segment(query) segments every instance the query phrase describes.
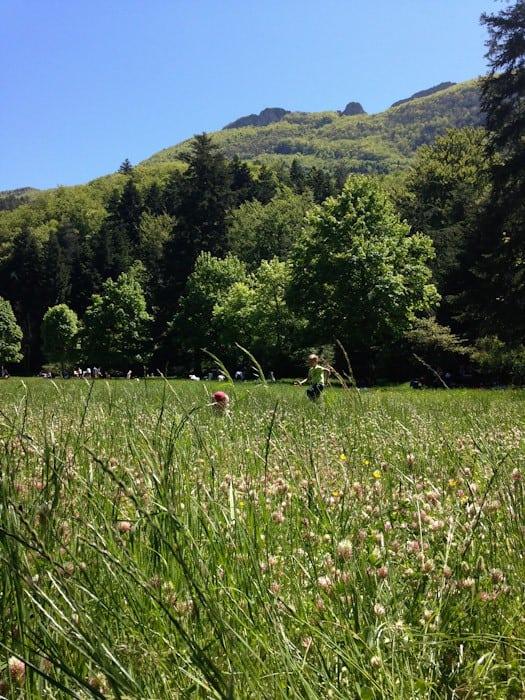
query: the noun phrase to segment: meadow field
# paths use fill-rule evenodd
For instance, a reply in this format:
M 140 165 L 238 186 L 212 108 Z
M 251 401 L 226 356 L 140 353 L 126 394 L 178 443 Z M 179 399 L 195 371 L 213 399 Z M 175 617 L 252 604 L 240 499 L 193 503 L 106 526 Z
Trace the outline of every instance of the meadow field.
M 218 383 L 150 378 L 137 381 L 14 379 L 0 382 L 0 697 L 31 699 L 95 698 L 164 700 L 173 698 L 401 700 L 525 698 L 525 390 L 411 390 L 406 387 L 362 391 L 340 386 L 329 387 L 316 405 L 305 399 L 305 387 L 249 382 L 219 385 L 231 395 L 230 415 L 219 415 L 210 407 L 210 395 Z

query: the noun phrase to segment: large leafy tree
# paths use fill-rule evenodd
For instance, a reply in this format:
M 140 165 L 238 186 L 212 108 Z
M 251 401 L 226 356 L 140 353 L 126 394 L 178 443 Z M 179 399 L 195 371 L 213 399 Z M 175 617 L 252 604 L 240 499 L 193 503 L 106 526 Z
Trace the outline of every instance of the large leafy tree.
M 282 371 L 289 363 L 297 341 L 299 321 L 286 302 L 286 296 L 291 280 L 291 267 L 289 263 L 275 258 L 267 261 L 263 260 L 253 276 L 254 302 L 254 311 L 252 320 L 253 336 L 253 350 L 267 365 L 269 369 L 278 369 Z
M 241 367 L 246 359 L 238 345 L 246 348 L 254 349 L 252 344 L 254 328 L 253 323 L 255 304 L 254 292 L 251 278 L 247 277 L 242 281 L 235 281 L 227 288 L 222 293 L 214 306 L 212 314 L 213 325 L 216 330 L 216 340 L 217 351 L 224 363 Z
M 323 344 L 338 339 L 350 350 L 366 350 L 399 336 L 408 328 L 416 315 L 425 313 L 439 300 L 435 287 L 430 281 L 431 272 L 427 264 L 433 254 L 432 242 L 427 236 L 417 233 L 411 235 L 409 225 L 401 221 L 377 181 L 366 176 L 354 175 L 349 178 L 339 196 L 330 198 L 310 211 L 302 238 L 294 247 L 291 254 L 292 278 L 288 297 L 293 306 L 307 321 L 308 337 L 312 344 Z
M 0 358 L 1 376 L 4 376 L 4 365 L 7 363 L 14 363 L 19 362 L 22 358 L 21 349 L 22 331 L 17 322 L 10 302 L 0 296 Z
M 290 359 L 296 350 L 295 344 L 298 336 L 298 322 L 286 302 L 286 294 L 292 273 L 289 264 L 275 258 L 269 261 L 263 261 L 257 270 L 241 282 L 236 282 L 225 292 L 213 309 L 213 319 L 221 344 L 225 350 L 239 344 L 248 349 L 267 370 L 275 370 L 281 373 L 290 367 Z M 237 349 L 236 360 L 242 364 L 246 359 Z
M 298 195 L 287 189 L 264 206 L 257 200 L 244 203 L 232 213 L 228 236 L 231 251 L 247 263 L 249 267 L 253 269 L 259 266 L 262 260 L 270 260 L 275 257 L 282 259 L 287 259 L 293 243 L 299 236 L 306 211 L 313 205 L 310 195 Z
M 109 279 L 104 283 L 100 294 L 94 294 L 83 318 L 84 327 L 81 333 L 81 348 L 85 361 L 96 364 L 107 369 L 123 371 L 133 366 L 142 365 L 148 361 L 150 344 L 149 327 L 152 319 L 146 308 L 146 302 L 140 280 L 140 269 L 134 266 L 129 272 L 120 274 L 116 281 Z
M 60 364 L 61 373 L 63 376 L 66 363 L 75 361 L 75 349 L 78 331 L 78 318 L 76 313 L 65 304 L 59 304 L 48 309 L 44 315 L 41 327 L 44 354 L 49 362 Z
M 222 302 L 223 298 L 234 283 L 242 284 L 247 278 L 246 265 L 235 256 L 231 254 L 222 259 L 213 256 L 208 252 L 203 252 L 197 258 L 194 269 L 189 278 L 184 296 L 180 300 L 179 310 L 170 326 L 174 344 L 188 354 L 194 371 L 199 373 L 202 369 L 203 356 L 202 349 L 207 349 L 215 353 L 219 352 L 218 344 L 219 332 L 213 315 L 214 307 Z

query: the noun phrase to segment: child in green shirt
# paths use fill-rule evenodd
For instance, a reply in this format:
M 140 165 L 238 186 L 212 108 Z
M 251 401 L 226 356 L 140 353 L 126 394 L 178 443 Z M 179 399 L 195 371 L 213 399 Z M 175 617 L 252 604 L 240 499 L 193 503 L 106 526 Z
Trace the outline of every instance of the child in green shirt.
M 307 395 L 310 400 L 314 400 L 318 398 L 324 389 L 326 376 L 330 374 L 330 369 L 322 366 L 319 363 L 319 357 L 312 353 L 308 358 L 309 369 L 307 377 L 300 381 L 296 381 L 294 385 L 302 385 L 306 383 L 310 385 L 307 390 Z

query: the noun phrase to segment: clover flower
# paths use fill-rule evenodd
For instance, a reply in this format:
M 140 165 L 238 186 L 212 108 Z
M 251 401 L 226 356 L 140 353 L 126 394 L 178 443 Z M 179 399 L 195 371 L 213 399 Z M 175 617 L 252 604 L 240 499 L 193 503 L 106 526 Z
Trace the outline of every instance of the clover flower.
M 351 558 L 353 549 L 351 541 L 347 539 L 339 541 L 337 548 L 337 553 L 338 557 L 347 561 Z
M 11 656 L 8 661 L 8 667 L 9 675 L 14 684 L 20 687 L 24 684 L 25 680 L 26 667 L 24 662 L 16 657 Z

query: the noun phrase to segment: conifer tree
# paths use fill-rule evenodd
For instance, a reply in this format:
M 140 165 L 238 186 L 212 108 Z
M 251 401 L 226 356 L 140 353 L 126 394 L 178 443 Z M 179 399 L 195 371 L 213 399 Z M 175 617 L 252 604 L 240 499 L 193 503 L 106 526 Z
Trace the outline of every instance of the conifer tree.
M 122 163 L 119 168 L 118 172 L 122 174 L 128 175 L 132 174 L 133 170 L 133 167 L 131 163 L 127 157 Z
M 187 170 L 172 182 L 177 185 L 171 196 L 172 200 L 169 213 L 175 214 L 175 223 L 172 235 L 165 248 L 165 257 L 166 301 L 172 303 L 180 297 L 188 277 L 192 271 L 197 257 L 203 251 L 219 257 L 227 252 L 227 215 L 232 201 L 231 182 L 231 175 L 227 160 L 219 149 L 206 134 L 195 136 L 191 144 L 190 151 L 182 157 L 187 163 Z
M 143 209 L 142 199 L 139 191 L 133 179 L 129 178 L 125 185 L 119 200 L 117 208 L 118 219 L 129 242 L 130 246 L 136 246 L 139 241 L 140 220 Z
M 52 231 L 48 239 L 43 248 L 43 284 L 45 295 L 45 304 L 49 307 L 69 301 L 71 289 L 71 269 L 60 243 L 58 232 Z
M 496 15 L 482 15 L 482 22 L 488 27 L 487 56 L 491 72 L 483 79 L 481 106 L 486 115 L 490 154 L 493 160 L 492 175 L 492 192 L 480 223 L 476 245 L 477 263 L 473 269 L 476 282 L 471 291 L 470 305 L 473 313 L 477 317 L 480 334 L 497 332 L 502 340 L 512 343 L 521 343 L 525 336 L 525 77 L 525 0 L 519 0 Z
M 13 310 L 18 319 L 23 333 L 22 350 L 24 357 L 25 370 L 29 372 L 38 367 L 42 358 L 41 352 L 39 327 L 45 308 L 45 292 L 43 287 L 42 244 L 31 229 L 25 226 L 14 238 L 12 251 L 5 267 L 5 285 L 2 283 L 2 290 L 6 297 L 12 300 Z

